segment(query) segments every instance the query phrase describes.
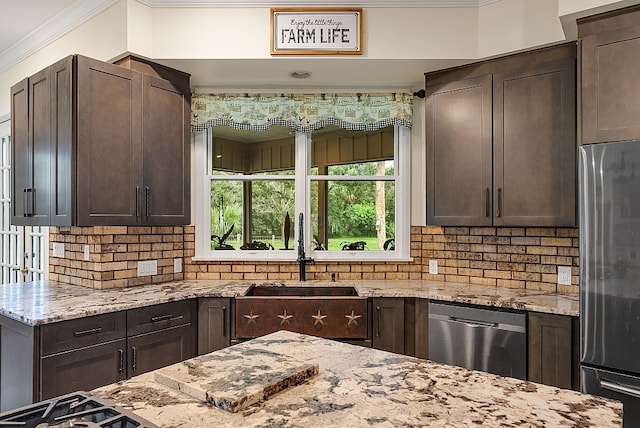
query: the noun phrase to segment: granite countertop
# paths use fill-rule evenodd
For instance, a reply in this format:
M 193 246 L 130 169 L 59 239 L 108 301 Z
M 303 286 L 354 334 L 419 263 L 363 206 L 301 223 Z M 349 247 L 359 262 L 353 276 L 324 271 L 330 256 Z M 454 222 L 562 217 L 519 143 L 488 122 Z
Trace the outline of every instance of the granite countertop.
M 415 358 L 285 331 L 281 331 L 158 370 L 183 370 L 203 379 L 213 379 L 206 387 L 221 390 L 230 386 L 214 379 L 215 361 L 235 362 L 243 369 L 233 377 L 236 390 L 265 371 L 264 358 L 273 357 L 267 369 L 278 370 L 303 363 L 318 365 L 318 374 L 235 413 L 218 408 L 213 400 L 208 403 L 157 381 L 157 371 L 144 374 L 123 382 L 96 389 L 93 393 L 128 409 L 162 427 L 236 427 L 261 426 L 265 427 L 396 426 L 462 427 L 490 426 L 515 427 L 527 426 L 620 427 L 622 423 L 622 404 L 616 401 L 553 387 L 432 362 Z
M 232 280 L 186 280 L 123 289 L 97 290 L 84 287 L 48 281 L 0 285 L 0 314 L 30 325 L 37 325 L 180 300 L 198 297 L 234 297 L 243 295 L 251 284 L 264 284 L 264 281 Z M 285 285 L 296 286 L 302 285 L 311 286 L 355 286 L 360 296 L 371 297 L 416 297 L 438 300 L 575 316 L 578 312 L 578 294 L 560 294 L 546 291 L 518 289 L 424 280 L 399 280 L 395 281 L 341 281 L 337 282 L 317 281 L 287 281 Z

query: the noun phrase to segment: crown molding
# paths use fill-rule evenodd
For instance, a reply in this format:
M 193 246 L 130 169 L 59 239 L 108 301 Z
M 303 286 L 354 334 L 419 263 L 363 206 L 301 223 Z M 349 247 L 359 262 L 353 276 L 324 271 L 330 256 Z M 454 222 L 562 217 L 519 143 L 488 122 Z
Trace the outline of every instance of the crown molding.
M 150 7 L 256 7 L 362 7 L 378 7 L 382 8 L 397 7 L 414 7 L 418 8 L 431 7 L 441 8 L 444 7 L 450 8 L 467 7 L 480 7 L 500 0 L 362 0 L 350 1 L 345 4 L 345 0 L 284 0 L 274 1 L 252 0 L 142 0 L 135 0 Z
M 52 41 L 63 35 L 119 1 L 120 0 L 77 0 L 69 6 L 52 17 L 30 33 L 4 51 L 0 53 L 0 74 L 21 61 Z

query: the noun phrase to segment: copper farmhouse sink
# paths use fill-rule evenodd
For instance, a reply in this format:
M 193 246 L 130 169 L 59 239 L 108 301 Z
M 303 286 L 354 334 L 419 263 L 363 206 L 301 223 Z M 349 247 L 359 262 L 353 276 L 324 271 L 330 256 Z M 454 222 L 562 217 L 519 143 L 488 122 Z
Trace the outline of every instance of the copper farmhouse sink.
M 357 290 L 351 286 L 296 286 L 274 285 L 252 285 L 244 295 L 247 296 L 297 296 L 301 297 L 320 296 L 358 296 Z
M 352 286 L 288 286 L 276 285 L 272 286 L 254 285 L 244 295 L 235 298 L 235 339 L 254 338 L 280 330 L 286 330 L 328 338 L 343 339 L 366 339 L 368 319 L 367 310 L 367 297 L 358 297 L 357 290 Z

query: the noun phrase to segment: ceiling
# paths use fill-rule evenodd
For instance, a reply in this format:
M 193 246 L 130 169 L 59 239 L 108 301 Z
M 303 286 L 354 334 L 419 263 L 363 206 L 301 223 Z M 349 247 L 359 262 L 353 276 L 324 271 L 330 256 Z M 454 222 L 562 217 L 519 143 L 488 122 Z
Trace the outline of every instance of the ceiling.
M 378 60 L 362 58 L 297 58 L 229 60 L 158 60 L 164 64 L 190 73 L 192 85 L 195 89 L 235 92 L 257 90 L 286 90 L 291 91 L 330 90 L 346 90 L 357 88 L 363 90 L 402 90 L 417 91 L 423 86 L 424 72 L 458 65 L 462 61 L 428 60 Z M 113 4 L 116 0 L 0 0 L 0 73 L 48 42 L 70 30 Z M 254 0 L 136 0 L 151 7 L 243 7 L 344 6 L 344 0 L 282 0 L 275 2 Z M 497 0 L 357 0 L 348 4 L 352 7 L 477 7 Z M 307 79 L 293 79 L 289 73 L 299 70 L 311 71 L 311 77 Z

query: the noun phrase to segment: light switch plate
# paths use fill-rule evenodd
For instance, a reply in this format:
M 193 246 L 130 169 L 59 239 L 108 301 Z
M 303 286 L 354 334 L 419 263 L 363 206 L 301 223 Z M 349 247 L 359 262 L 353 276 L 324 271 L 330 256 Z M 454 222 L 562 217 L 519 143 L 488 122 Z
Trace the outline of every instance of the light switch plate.
M 137 277 L 144 276 L 157 275 L 157 260 L 148 260 L 144 261 L 138 261 L 137 270 Z
M 181 273 L 182 271 L 182 259 L 180 258 L 175 258 L 174 261 L 174 273 Z
M 90 259 L 90 246 L 87 244 L 85 244 L 84 247 L 84 259 L 85 261 L 89 261 Z
M 56 257 L 60 258 L 64 258 L 65 254 L 65 252 L 64 243 L 53 243 L 53 256 Z
M 429 274 L 434 274 L 432 275 L 438 274 L 438 264 L 437 260 L 429 260 Z
M 572 284 L 571 273 L 571 267 L 565 266 L 559 266 L 558 269 L 558 285 L 570 285 Z

